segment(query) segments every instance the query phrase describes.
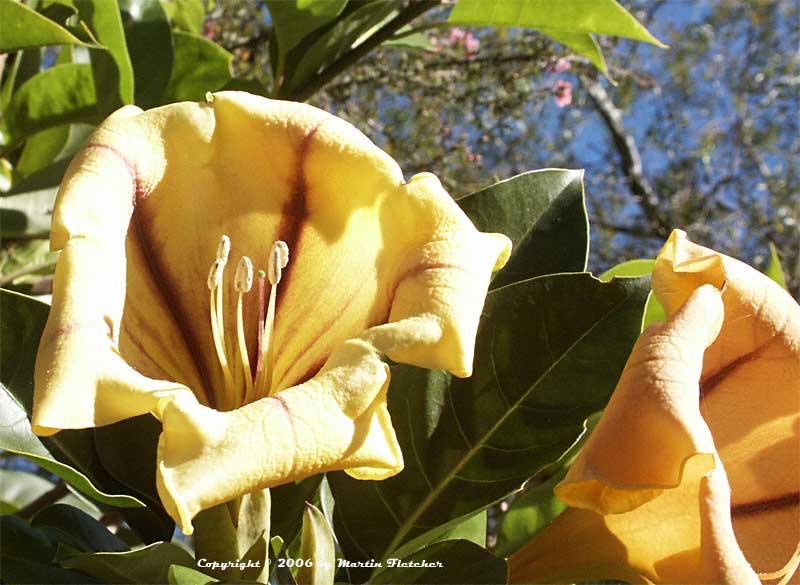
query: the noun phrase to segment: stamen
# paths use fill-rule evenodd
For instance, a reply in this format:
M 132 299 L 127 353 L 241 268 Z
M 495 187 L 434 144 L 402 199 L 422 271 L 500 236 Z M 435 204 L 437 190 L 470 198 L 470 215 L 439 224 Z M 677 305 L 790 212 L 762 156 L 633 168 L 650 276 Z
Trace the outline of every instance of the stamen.
M 243 315 L 242 302 L 243 294 L 251 290 L 253 282 L 253 266 L 251 261 L 248 256 L 243 256 L 240 260 L 235 277 L 234 288 L 238 294 L 237 305 L 237 333 L 240 357 L 246 386 L 243 403 L 248 403 L 252 401 L 254 397 L 254 387 L 247 349 L 243 323 Z
M 230 250 L 230 241 L 228 237 L 223 235 L 218 246 L 217 257 L 211 267 L 207 283 L 210 290 L 210 315 L 212 330 L 212 335 L 217 355 L 225 381 L 224 391 L 229 402 L 227 406 L 232 406 L 234 398 L 234 387 L 233 378 L 229 367 L 225 350 L 224 338 L 223 299 L 223 274 Z
M 288 244 L 279 240 L 273 244 L 270 254 L 267 274 L 271 285 L 266 315 L 263 324 L 261 340 L 259 346 L 260 352 L 255 385 L 255 393 L 257 399 L 268 395 L 272 385 L 272 364 L 274 352 L 273 344 L 271 342 L 274 326 L 278 283 L 281 281 L 283 268 L 287 267 L 289 256 Z M 260 297 L 263 298 L 263 278 L 260 284 Z M 261 325 L 262 321 L 260 317 L 259 324 Z

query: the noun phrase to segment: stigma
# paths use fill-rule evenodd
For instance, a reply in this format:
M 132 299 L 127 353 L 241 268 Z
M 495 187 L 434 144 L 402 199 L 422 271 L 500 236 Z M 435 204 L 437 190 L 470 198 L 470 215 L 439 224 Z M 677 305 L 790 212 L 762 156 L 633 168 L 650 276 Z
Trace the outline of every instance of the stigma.
M 222 235 L 218 244 L 216 256 L 209 271 L 208 286 L 210 292 L 209 311 L 213 342 L 218 362 L 223 375 L 223 387 L 214 391 L 216 406 L 222 410 L 231 410 L 269 395 L 272 385 L 272 365 L 274 353 L 273 336 L 278 285 L 282 281 L 283 272 L 289 261 L 289 249 L 286 243 L 279 240 L 274 242 L 266 259 L 267 269 L 258 271 L 258 315 L 256 364 L 255 373 L 251 367 L 244 327 L 243 306 L 243 296 L 253 290 L 254 280 L 253 261 L 246 255 L 239 259 L 233 279 L 233 289 L 236 295 L 236 335 L 229 337 L 225 335 L 224 272 L 230 256 L 231 240 L 227 235 Z M 269 297 L 265 291 L 269 282 Z M 231 343 L 226 344 L 227 339 L 234 339 Z

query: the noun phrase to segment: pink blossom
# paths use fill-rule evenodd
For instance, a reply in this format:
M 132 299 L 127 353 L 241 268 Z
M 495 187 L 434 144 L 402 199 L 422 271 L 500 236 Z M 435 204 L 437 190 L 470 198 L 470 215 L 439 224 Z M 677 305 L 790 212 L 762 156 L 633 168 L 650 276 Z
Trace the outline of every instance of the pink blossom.
M 450 30 L 450 35 L 449 39 L 451 43 L 455 43 L 464 39 L 466 35 L 465 31 L 461 28 L 455 27 Z
M 555 73 L 562 73 L 571 69 L 571 63 L 567 60 L 563 58 L 559 58 L 553 66 L 552 69 Z
M 472 32 L 467 32 L 464 41 L 464 47 L 467 53 L 475 53 L 479 50 L 480 44 L 480 40 L 474 36 Z
M 217 34 L 218 26 L 216 22 L 212 20 L 205 20 L 203 27 L 203 36 L 210 40 L 214 40 Z
M 559 108 L 563 108 L 572 104 L 572 93 L 573 85 L 570 81 L 558 80 L 553 88 L 553 92 L 555 96 L 556 104 Z

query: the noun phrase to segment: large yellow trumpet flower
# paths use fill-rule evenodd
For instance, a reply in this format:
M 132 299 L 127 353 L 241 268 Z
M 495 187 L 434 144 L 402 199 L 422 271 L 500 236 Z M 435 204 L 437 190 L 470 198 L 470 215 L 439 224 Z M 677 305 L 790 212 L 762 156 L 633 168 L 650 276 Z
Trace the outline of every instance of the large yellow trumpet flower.
M 665 308 L 669 321 L 648 329 L 637 342 L 604 416 L 564 480 L 556 488 L 556 495 L 571 507 L 510 559 L 511 583 L 530 583 L 612 578 L 644 583 L 720 583 L 797 582 L 800 557 L 800 307 L 783 289 L 748 265 L 690 242 L 682 231 L 674 231 L 659 255 L 653 271 L 654 291 Z
M 158 448 L 157 479 L 161 501 L 185 533 L 192 533 L 192 518 L 202 510 L 246 493 L 329 470 L 343 469 L 356 478 L 379 479 L 398 473 L 404 466 L 385 402 L 390 373 L 380 356 L 424 367 L 446 369 L 459 376 L 470 375 L 475 334 L 491 271 L 499 269 L 508 257 L 511 242 L 503 235 L 479 233 L 430 173 L 404 180 L 398 164 L 349 124 L 308 105 L 270 100 L 238 92 L 220 92 L 203 103 L 179 103 L 147 111 L 127 106 L 109 117 L 89 139 L 66 173 L 53 215 L 51 247 L 62 252 L 56 271 L 52 308 L 37 355 L 33 428 L 40 434 L 102 425 L 150 412 L 164 424 Z

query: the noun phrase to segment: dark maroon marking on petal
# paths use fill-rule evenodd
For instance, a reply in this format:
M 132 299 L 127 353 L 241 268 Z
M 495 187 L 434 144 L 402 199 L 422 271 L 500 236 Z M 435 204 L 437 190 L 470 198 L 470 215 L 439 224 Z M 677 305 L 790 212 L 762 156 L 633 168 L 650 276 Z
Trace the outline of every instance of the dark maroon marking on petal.
M 281 285 L 278 290 L 276 301 L 276 313 L 285 298 L 293 272 L 293 259 L 297 259 L 303 230 L 308 219 L 307 196 L 308 188 L 304 168 L 309 147 L 316 133 L 326 120 L 322 119 L 310 128 L 303 137 L 299 145 L 295 173 L 295 180 L 290 197 L 282 209 L 282 219 L 277 231 L 277 239 L 284 241 L 289 249 L 289 263 L 283 271 Z
M 741 356 L 714 372 L 705 376 L 700 382 L 700 399 L 701 401 L 716 388 L 731 374 L 741 366 L 754 360 L 761 356 L 766 349 L 775 338 L 774 337 L 754 350 Z
M 333 313 L 330 319 L 320 328 L 319 332 L 313 340 L 305 346 L 305 351 L 296 358 L 293 365 L 301 361 L 308 353 L 330 329 L 336 321 L 340 319 L 342 315 L 359 295 L 364 285 L 365 281 L 361 280 L 358 287 L 352 290 L 350 295 L 341 305 L 337 307 L 337 311 Z M 309 367 L 303 375 L 293 379 L 286 385 L 283 384 L 288 375 L 291 371 L 291 366 L 286 369 L 282 377 L 275 386 L 278 388 L 294 386 L 302 383 L 312 378 L 321 368 L 327 360 L 330 354 L 328 353 L 319 358 L 316 362 Z M 279 354 L 275 356 L 276 362 Z
M 163 259 L 155 250 L 148 236 L 146 225 L 147 221 L 141 207 L 133 212 L 132 221 L 136 237 L 149 272 L 168 309 L 184 339 L 201 380 L 205 383 L 211 379 L 204 363 L 199 359 L 202 354 L 199 350 L 201 346 L 188 323 L 184 312 L 179 301 L 177 291 L 167 279 Z M 205 386 L 202 390 L 210 400 L 215 395 Z
M 762 512 L 782 509 L 800 505 L 800 492 L 794 492 L 772 498 L 768 498 L 751 502 L 736 504 L 731 505 L 731 516 L 745 516 L 758 514 Z
M 121 161 L 128 171 L 132 180 L 134 188 L 133 201 L 132 201 L 134 208 L 139 201 L 147 198 L 152 190 L 151 186 L 146 184 L 142 179 L 135 161 L 131 161 L 125 154 L 115 147 L 107 144 L 90 144 L 85 147 L 85 150 L 94 149 L 106 150 L 114 155 Z
M 292 434 L 294 449 L 295 453 L 292 459 L 292 466 L 290 470 L 290 475 L 293 474 L 296 463 L 296 457 L 298 445 L 297 444 L 297 431 L 294 419 L 290 408 L 285 399 L 278 394 L 270 397 L 276 401 L 281 407 L 286 415 Z

